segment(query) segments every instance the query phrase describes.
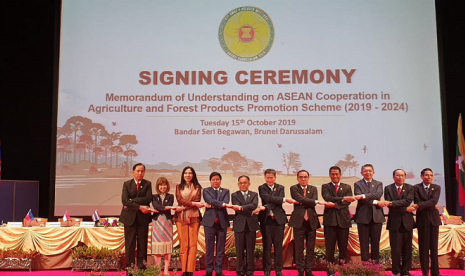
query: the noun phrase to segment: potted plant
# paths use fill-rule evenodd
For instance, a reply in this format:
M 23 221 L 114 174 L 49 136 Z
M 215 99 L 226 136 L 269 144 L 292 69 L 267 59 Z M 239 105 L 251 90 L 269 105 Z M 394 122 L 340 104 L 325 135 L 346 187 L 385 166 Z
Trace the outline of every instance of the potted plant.
M 368 276 L 386 276 L 388 275 L 385 270 L 384 265 L 380 263 L 373 262 L 351 261 L 351 262 L 339 264 L 329 264 L 329 267 L 332 272 L 337 272 L 339 276 L 361 276 L 359 275 Z
M 128 275 L 137 276 L 154 276 L 162 275 L 162 270 L 160 266 L 147 264 L 148 263 L 143 263 L 146 265 L 146 269 L 139 269 L 135 266 L 130 266 L 132 267 L 127 268 Z
M 180 255 L 180 251 L 179 247 L 174 247 L 171 255 L 170 268 L 170 269 L 175 270 L 181 269 Z
M 38 253 L 37 251 L 32 250 L 26 251 L 20 248 L 18 249 L 0 249 L 0 269 L 13 269 L 11 270 L 28 269 L 31 273 L 32 267 L 32 262 Z
M 389 247 L 382 250 L 380 250 L 380 260 L 379 262 L 384 265 L 385 269 L 392 269 L 391 249 L 390 247 Z
M 262 270 L 263 268 L 263 259 L 262 261 L 263 255 L 263 247 L 259 245 L 256 245 L 254 251 L 255 269 L 256 270 Z
M 85 270 L 89 269 L 94 270 L 101 270 L 120 269 L 120 261 L 121 253 L 119 250 L 115 250 L 109 249 L 105 247 L 99 248 L 91 246 L 88 247 L 84 245 L 73 248 L 72 251 L 72 270 Z
M 412 269 L 421 269 L 420 258 L 419 254 L 419 250 L 417 249 L 412 249 Z
M 227 266 L 229 271 L 235 271 L 236 269 L 236 247 L 230 247 L 225 253 L 225 254 L 227 257 L 227 262 L 228 260 Z

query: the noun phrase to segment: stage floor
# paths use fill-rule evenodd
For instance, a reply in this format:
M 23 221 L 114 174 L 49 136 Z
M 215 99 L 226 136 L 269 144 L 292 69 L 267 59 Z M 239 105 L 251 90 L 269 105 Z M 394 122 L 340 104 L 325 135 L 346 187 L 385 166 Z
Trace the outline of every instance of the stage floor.
M 28 271 L 0 271 L 0 275 L 13 275 L 11 276 L 19 275 L 26 276 L 24 275 L 43 276 L 80 276 L 89 275 L 89 272 L 78 271 L 64 270 L 44 270 L 42 271 L 32 271 L 32 274 Z M 440 273 L 444 276 L 452 276 L 465 275 L 465 270 L 453 269 L 440 269 Z M 284 276 L 296 276 L 298 272 L 294 269 L 286 269 L 282 271 Z M 326 271 L 315 271 L 312 273 L 316 276 L 326 276 Z M 225 276 L 234 276 L 237 274 L 233 271 L 229 271 L 225 270 L 223 272 Z M 414 276 L 422 276 L 421 270 L 412 270 L 411 273 Z M 204 270 L 194 272 L 194 276 L 202 276 L 205 274 L 205 270 Z M 109 272 L 105 275 L 125 275 L 124 273 L 120 272 Z M 262 276 L 264 275 L 263 271 L 256 271 L 254 275 L 257 276 Z M 271 272 L 271 276 L 275 276 L 275 272 Z M 176 275 L 181 275 L 181 272 L 176 272 Z M 388 275 L 392 275 L 390 271 L 388 271 Z

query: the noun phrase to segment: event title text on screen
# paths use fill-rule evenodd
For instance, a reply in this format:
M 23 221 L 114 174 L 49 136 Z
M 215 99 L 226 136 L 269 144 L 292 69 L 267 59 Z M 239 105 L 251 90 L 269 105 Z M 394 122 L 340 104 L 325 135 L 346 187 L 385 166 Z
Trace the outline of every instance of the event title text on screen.
M 312 83 L 316 84 L 325 83 L 352 83 L 352 77 L 357 69 L 329 69 L 323 70 L 318 69 L 314 70 L 255 70 L 247 71 L 243 70 L 235 72 L 234 80 L 237 84 L 244 85 L 250 84 L 252 85 L 285 84 L 305 84 Z M 228 84 L 229 78 L 227 71 L 141 71 L 139 74 L 139 83 L 142 85 L 223 85 Z

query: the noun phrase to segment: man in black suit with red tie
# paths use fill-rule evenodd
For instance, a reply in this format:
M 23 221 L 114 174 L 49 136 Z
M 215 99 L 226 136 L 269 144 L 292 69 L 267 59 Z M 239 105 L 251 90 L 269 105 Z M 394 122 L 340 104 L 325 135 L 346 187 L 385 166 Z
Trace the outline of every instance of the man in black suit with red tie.
M 119 219 L 124 225 L 126 263 L 126 267 L 130 267 L 132 264 L 136 263 L 138 268 L 145 268 L 144 261 L 147 261 L 147 252 L 148 226 L 151 221 L 151 212 L 149 206 L 152 200 L 152 187 L 151 182 L 144 179 L 143 178 L 145 174 L 145 166 L 140 163 L 133 165 L 133 173 L 134 179 L 124 182 L 122 192 L 122 201 L 123 207 Z M 135 262 L 135 254 L 136 242 L 138 247 L 137 261 Z
M 379 263 L 380 240 L 383 222 L 385 222 L 383 207 L 385 207 L 385 202 L 380 200 L 383 194 L 383 186 L 382 182 L 373 179 L 374 169 L 371 164 L 364 164 L 361 169 L 361 173 L 364 178 L 354 184 L 354 189 L 355 199 L 358 201 L 356 209 L 355 220 L 357 224 L 361 255 L 361 261 L 367 261 L 371 260 Z M 370 253 L 370 243 L 371 245 L 371 256 Z
M 233 230 L 235 235 L 236 257 L 237 255 L 236 272 L 236 276 L 253 276 L 254 272 L 254 250 L 256 242 L 256 231 L 260 229 L 257 215 L 258 211 L 256 211 L 258 204 L 258 194 L 255 192 L 249 191 L 250 183 L 250 177 L 243 175 L 238 178 L 238 183 L 239 191 L 232 194 L 232 205 L 228 206 L 236 211 L 236 214 L 233 221 Z M 246 268 L 244 264 L 244 248 L 246 251 Z
M 393 171 L 394 183 L 385 187 L 384 192 L 384 196 L 389 210 L 387 226 L 387 230 L 389 230 L 389 237 L 391 249 L 392 267 L 392 273 L 396 276 L 410 276 L 409 270 L 411 269 L 412 257 L 412 247 L 413 229 L 415 224 L 412 212 L 416 209 L 410 206 L 414 199 L 414 186 L 405 183 L 406 172 L 400 168 Z
M 341 176 L 341 169 L 336 166 L 332 166 L 329 170 L 329 175 L 331 179 L 331 183 L 323 184 L 321 193 L 323 198 L 326 202 L 324 212 L 323 220 L 326 252 L 326 260 L 330 263 L 334 263 L 334 255 L 336 246 L 336 242 L 339 249 L 339 260 L 345 262 L 349 261 L 347 252 L 348 248 L 349 230 L 352 225 L 349 209 L 349 205 L 355 200 L 353 197 L 351 186 L 340 182 Z M 328 275 L 333 275 L 334 271 L 327 270 Z
M 284 228 L 287 221 L 286 215 L 282 205 L 284 202 L 293 203 L 294 199 L 285 199 L 284 186 L 276 183 L 276 171 L 273 169 L 268 169 L 264 172 L 266 184 L 259 186 L 259 194 L 262 202 L 261 211 L 259 214 L 260 227 L 263 240 L 263 266 L 265 276 L 270 276 L 271 266 L 271 256 L 272 246 L 274 246 L 275 260 L 275 266 L 276 276 L 282 276 L 283 262 L 282 248 L 284 235 Z
M 297 175 L 298 184 L 291 186 L 290 190 L 292 199 L 294 199 L 294 208 L 289 221 L 289 226 L 294 228 L 295 261 L 298 272 L 298 276 L 306 276 L 313 276 L 314 251 L 316 235 L 316 230 L 321 227 L 315 207 L 318 203 L 318 189 L 314 186 L 308 185 L 310 174 L 305 170 L 300 170 Z M 306 257 L 304 261 L 304 243 L 306 243 Z
M 426 168 L 421 171 L 421 177 L 423 182 L 414 186 L 415 191 L 413 207 L 416 209 L 416 224 L 418 231 L 418 238 L 420 261 L 423 276 L 428 276 L 429 264 L 429 259 L 431 259 L 431 276 L 440 276 L 438 261 L 438 250 L 439 228 L 441 222 L 439 212 L 436 206 L 440 197 L 441 187 L 438 185 L 432 184 L 434 177 L 433 172 L 430 168 Z
M 209 177 L 210 179 L 211 187 L 205 188 L 203 191 L 203 195 L 205 202 L 205 213 L 202 220 L 202 224 L 204 227 L 206 247 L 206 256 L 205 260 L 206 268 L 206 276 L 211 276 L 214 269 L 217 276 L 224 276 L 222 268 L 225 250 L 225 246 L 227 229 L 229 226 L 228 214 L 225 206 L 230 202 L 230 190 L 221 187 L 222 175 L 217 172 L 212 172 Z M 214 266 L 213 264 L 214 254 L 216 251 L 216 261 Z

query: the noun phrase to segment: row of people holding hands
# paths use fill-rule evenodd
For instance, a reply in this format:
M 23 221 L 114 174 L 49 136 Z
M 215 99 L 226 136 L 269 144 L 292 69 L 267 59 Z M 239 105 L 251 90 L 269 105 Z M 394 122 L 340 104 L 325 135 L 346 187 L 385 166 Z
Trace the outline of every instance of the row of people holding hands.
M 383 201 L 383 184 L 373 178 L 374 168 L 370 163 L 362 166 L 361 173 L 364 178 L 354 184 L 354 194 L 351 186 L 341 182 L 341 169 L 335 165 L 329 169 L 330 182 L 321 186 L 322 200 L 318 198 L 317 187 L 308 184 L 310 175 L 305 169 L 297 173 L 297 183 L 290 188 L 291 198 L 285 198 L 284 186 L 276 183 L 276 171 L 268 168 L 264 173 L 265 183 L 259 186 L 258 193 L 250 190 L 250 178 L 245 174 L 238 178 L 238 191 L 231 194 L 229 190 L 221 187 L 222 175 L 215 171 L 209 177 L 211 186 L 202 190 L 193 167 L 185 167 L 182 172 L 181 182 L 176 187 L 175 195 L 169 194 L 169 181 L 163 177 L 158 179 L 156 185 L 157 194 L 152 196 L 150 182 L 143 179 L 145 166 L 137 163 L 133 169 L 134 179 L 124 182 L 122 199 L 123 207 L 120 219 L 124 224 L 125 229 L 127 265 L 135 262 L 135 255 L 130 253 L 136 243 L 138 248 L 143 247 L 143 238 L 147 239 L 148 231 L 140 230 L 152 220 L 152 251 L 158 264 L 164 254 L 166 275 L 172 250 L 172 220 L 176 223 L 180 245 L 180 254 L 183 276 L 192 276 L 195 269 L 199 226 L 204 225 L 206 248 L 206 276 L 216 275 L 223 276 L 222 268 L 225 250 L 226 233 L 229 226 L 227 208 L 233 209 L 236 214 L 233 221 L 237 259 L 237 276 L 254 275 L 254 251 L 256 239 L 256 231 L 260 231 L 263 239 L 263 269 L 266 276 L 271 274 L 271 253 L 273 247 L 275 256 L 274 267 L 277 276 L 282 276 L 283 263 L 282 244 L 286 222 L 294 231 L 295 259 L 298 276 L 312 276 L 316 230 L 321 226 L 314 206 L 325 205 L 323 220 L 327 262 L 334 263 L 336 243 L 339 249 L 339 261 L 349 262 L 347 251 L 349 232 L 353 220 L 348 206 L 354 201 L 358 201 L 354 220 L 357 224 L 362 261 L 379 261 L 379 244 L 384 216 L 383 207 L 390 208 L 387 227 L 389 231 L 394 275 L 410 275 L 413 229 L 415 225 L 412 212 L 417 210 L 417 223 L 420 245 L 420 259 L 423 275 L 428 275 L 429 253 L 431 249 L 431 276 L 438 276 L 437 249 L 440 220 L 437 205 L 441 187 L 432 183 L 434 177 L 431 169 L 422 170 L 421 175 L 423 182 L 414 186 L 405 183 L 405 172 L 400 168 L 393 172 L 394 183 L 385 187 Z M 137 264 L 140 268 L 147 257 L 146 244 L 144 250 L 138 250 Z M 288 222 L 282 203 L 294 204 L 294 209 Z M 131 210 L 134 216 L 132 221 L 124 222 Z M 140 186 L 145 181 L 146 192 Z M 173 206 L 175 196 L 179 206 Z M 258 197 L 261 198 L 262 205 L 258 206 Z M 203 218 L 199 209 L 204 207 Z M 304 245 L 307 253 L 304 257 Z M 200 202 L 203 194 L 204 203 Z M 148 207 L 151 201 L 153 208 Z M 328 270 L 328 275 L 334 274 Z

